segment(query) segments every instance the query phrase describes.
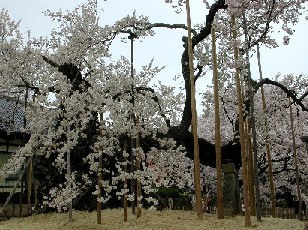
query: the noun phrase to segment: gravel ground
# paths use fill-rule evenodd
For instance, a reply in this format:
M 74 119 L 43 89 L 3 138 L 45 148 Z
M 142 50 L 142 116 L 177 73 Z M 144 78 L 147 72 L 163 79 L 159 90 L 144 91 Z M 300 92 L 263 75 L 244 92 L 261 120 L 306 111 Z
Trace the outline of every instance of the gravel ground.
M 200 229 L 204 230 L 213 229 L 221 230 L 219 229 L 233 230 L 250 229 L 244 226 L 245 223 L 244 216 L 228 217 L 222 220 L 217 218 L 217 215 L 205 213 L 202 220 L 198 220 L 195 212 L 174 210 L 156 211 L 142 210 L 142 216 L 138 219 L 129 212 L 127 223 L 123 221 L 123 209 L 114 209 L 112 210 L 102 210 L 102 222 L 101 226 L 96 223 L 96 213 L 84 212 L 73 212 L 73 222 L 68 223 L 68 213 L 59 213 L 41 214 L 23 218 L 13 218 L 6 221 L 0 222 L 0 230 L 44 230 L 59 229 L 63 230 L 68 229 L 74 230 L 103 229 L 107 229 L 118 230 L 123 229 L 127 230 L 136 229 L 166 229 L 187 230 Z M 305 222 L 294 219 L 263 218 L 262 222 L 257 222 L 255 217 L 251 217 L 252 225 L 252 229 L 265 230 L 305 230 Z

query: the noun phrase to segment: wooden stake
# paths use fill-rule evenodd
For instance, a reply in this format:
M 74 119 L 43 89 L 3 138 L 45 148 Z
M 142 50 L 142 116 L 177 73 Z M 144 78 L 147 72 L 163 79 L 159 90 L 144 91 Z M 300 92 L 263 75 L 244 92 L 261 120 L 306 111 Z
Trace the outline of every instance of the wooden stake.
M 32 176 L 33 166 L 33 162 L 31 158 L 29 165 L 27 169 L 27 182 L 28 198 L 27 196 L 28 200 L 28 211 L 30 214 L 31 208 L 31 203 L 32 187 Z
M 291 101 L 289 96 L 288 98 L 289 101 L 290 115 L 291 129 L 292 133 L 293 149 L 293 153 L 295 168 L 296 179 L 297 191 L 297 197 L 299 204 L 299 219 L 302 220 L 303 220 L 302 209 L 302 202 L 300 186 L 299 177 L 298 163 L 297 156 L 296 146 L 295 135 L 294 124 L 294 120 L 293 115 Z
M 214 90 L 215 112 L 215 144 L 216 160 L 217 182 L 217 212 L 219 220 L 224 218 L 223 196 L 222 170 L 221 163 L 221 138 L 220 121 L 219 100 L 219 96 L 218 75 L 217 57 L 216 52 L 216 41 L 215 30 L 212 25 L 211 33 L 212 37 L 212 54 L 213 72 Z
M 250 66 L 249 57 L 248 36 L 248 29 L 246 21 L 245 8 L 243 4 L 242 17 L 243 15 L 243 24 L 245 39 L 245 56 L 247 64 L 246 63 L 247 77 L 248 87 L 250 106 L 250 120 L 252 133 L 252 137 L 253 145 L 252 143 L 253 151 L 253 158 L 254 174 L 253 172 L 254 178 L 255 198 L 256 202 L 252 205 L 254 205 L 256 209 L 257 221 L 261 222 L 261 208 L 260 204 L 261 202 L 260 198 L 259 177 L 258 173 L 258 169 L 257 142 L 257 138 L 255 121 L 254 110 L 254 97 L 252 89 L 252 80 Z
M 247 166 L 246 157 L 245 144 L 244 129 L 243 108 L 243 102 L 241 90 L 240 75 L 240 69 L 236 68 L 235 78 L 236 82 L 237 96 L 238 103 L 239 123 L 240 140 L 241 146 L 242 169 L 242 173 L 244 197 L 245 219 L 245 226 L 250 228 L 251 224 L 250 214 L 249 201 L 249 194 L 247 176 Z M 232 37 L 235 41 L 237 38 L 236 26 L 235 21 L 235 16 L 233 15 L 231 16 L 232 32 Z M 238 61 L 239 57 L 239 52 L 238 48 L 235 44 L 234 47 L 234 57 L 235 61 Z
M 245 124 L 245 130 L 246 146 L 247 160 L 248 164 L 247 165 L 248 169 L 248 173 L 249 193 L 250 204 L 255 204 L 256 200 L 255 202 L 254 185 L 254 179 L 253 160 L 252 145 L 250 133 L 251 133 L 251 123 L 249 119 L 250 118 L 247 118 Z M 250 205 L 250 213 L 252 216 L 256 216 L 256 206 L 254 205 Z
M 123 195 L 124 197 L 123 196 L 124 202 L 124 222 L 126 222 L 128 218 L 128 207 L 127 194 L 126 189 L 127 191 L 127 179 L 125 175 L 124 184 L 124 189 L 125 191 Z M 124 163 L 124 172 L 126 175 L 127 171 L 127 166 L 128 160 L 126 155 L 124 158 L 125 165 Z M 124 143 L 124 152 L 127 153 L 127 138 L 125 138 Z
M 69 181 L 68 180 L 68 185 L 70 188 L 71 190 L 71 164 L 70 155 L 70 151 L 68 151 L 67 156 L 67 177 Z M 70 222 L 74 221 L 73 220 L 72 213 L 72 201 L 71 199 L 68 205 L 69 223 Z
M 131 118 L 134 122 L 135 124 L 134 106 L 135 102 L 133 101 L 135 100 L 134 93 L 134 45 L 134 38 L 138 38 L 137 37 L 134 33 L 130 32 L 130 34 L 128 37 L 131 41 L 131 76 L 132 82 L 131 86 L 132 106 L 133 108 L 131 112 Z M 135 192 L 136 188 L 135 187 L 135 179 L 133 178 L 131 178 L 131 193 L 133 194 L 134 198 L 132 202 L 131 203 L 132 213 L 135 214 L 135 198 L 136 196 Z M 134 167 L 134 162 L 135 158 L 133 155 L 133 148 L 135 143 L 134 142 L 133 138 L 131 136 L 131 154 L 130 158 L 131 168 L 131 174 L 133 174 L 135 170 Z
M 196 110 L 195 89 L 194 77 L 193 58 L 193 54 L 191 34 L 191 26 L 190 7 L 189 0 L 186 0 L 187 21 L 188 33 L 188 42 L 189 66 L 190 75 L 191 97 L 191 104 L 192 120 L 191 124 L 192 124 L 191 129 L 193 134 L 194 144 L 194 183 L 195 187 L 196 205 L 197 215 L 199 219 L 203 219 L 202 200 L 201 190 L 200 177 L 200 167 L 199 150 L 197 130 L 197 114 Z
M 132 176 L 131 178 L 131 182 L 130 191 L 133 196 L 133 200 L 131 202 L 132 214 L 136 214 L 135 205 L 136 190 L 135 185 L 135 180 Z M 135 171 L 135 168 L 134 164 L 135 158 L 133 154 L 133 150 L 135 142 L 131 135 L 130 139 L 131 141 L 130 155 L 131 173 L 133 175 Z
M 27 169 L 26 179 L 27 183 L 27 188 L 28 192 L 27 196 L 28 204 L 28 213 L 32 212 L 31 211 L 31 203 L 32 185 L 32 176 L 33 164 L 32 157 L 29 164 L 29 165 Z M 27 109 L 28 104 L 29 90 L 28 92 L 29 88 L 27 87 L 26 87 L 24 107 L 25 105 L 25 112 Z M 25 144 L 25 135 L 23 132 L 23 147 Z M 26 119 L 24 116 L 24 128 L 26 128 Z M 22 210 L 21 208 L 20 210 Z
M 101 212 L 101 208 L 102 186 L 102 154 L 102 150 L 100 147 L 99 152 L 99 163 L 97 177 L 98 192 L 97 197 L 97 223 L 100 224 L 101 224 L 101 218 L 102 220 Z M 103 115 L 101 112 L 100 117 L 100 125 L 102 125 L 103 121 Z M 100 128 L 100 135 L 102 135 L 102 131 Z
M 137 176 L 136 180 L 137 188 L 137 218 L 141 217 L 141 195 L 142 197 L 141 190 L 141 179 L 140 177 L 138 178 Z M 138 129 L 136 137 L 136 148 L 139 148 L 140 146 L 140 138 L 139 140 L 140 134 L 140 123 L 138 115 L 136 118 L 137 122 L 137 129 Z M 141 156 L 139 150 L 138 151 L 138 152 L 136 160 L 136 171 L 139 172 L 140 172 L 140 168 Z M 139 176 L 141 176 L 140 173 Z

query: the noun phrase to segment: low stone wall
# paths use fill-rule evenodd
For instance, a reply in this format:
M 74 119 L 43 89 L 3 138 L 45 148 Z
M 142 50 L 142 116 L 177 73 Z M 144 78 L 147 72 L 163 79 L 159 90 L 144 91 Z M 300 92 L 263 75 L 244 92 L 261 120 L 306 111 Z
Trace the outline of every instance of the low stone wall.
M 4 215 L 6 218 L 17 217 L 21 217 L 30 216 L 32 213 L 32 204 L 29 208 L 28 205 L 29 204 L 21 204 L 23 205 L 17 204 L 11 204 L 7 205 L 4 211 Z M 2 209 L 3 205 L 0 205 L 0 209 Z

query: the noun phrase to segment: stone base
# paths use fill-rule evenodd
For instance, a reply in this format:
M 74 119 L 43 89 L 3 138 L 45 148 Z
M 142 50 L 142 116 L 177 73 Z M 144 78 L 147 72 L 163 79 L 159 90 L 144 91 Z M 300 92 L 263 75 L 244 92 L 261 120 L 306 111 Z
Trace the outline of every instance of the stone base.
M 237 214 L 235 213 L 233 208 L 224 208 L 224 216 L 234 216 Z

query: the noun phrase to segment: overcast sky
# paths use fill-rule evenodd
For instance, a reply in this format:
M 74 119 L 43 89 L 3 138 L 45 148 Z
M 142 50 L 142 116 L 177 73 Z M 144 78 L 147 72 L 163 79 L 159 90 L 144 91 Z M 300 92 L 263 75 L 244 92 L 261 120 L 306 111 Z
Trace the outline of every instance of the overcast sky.
M 155 64 L 160 66 L 167 65 L 164 71 L 157 77 L 162 81 L 170 79 L 175 75 L 181 73 L 181 65 L 180 60 L 183 49 L 181 40 L 183 36 L 188 35 L 186 31 L 181 30 L 159 29 L 155 29 L 156 36 L 147 38 L 142 42 L 135 42 L 135 65 L 146 65 L 154 56 Z M 288 46 L 282 45 L 282 37 L 279 42 L 280 47 L 276 49 L 261 49 L 262 64 L 264 77 L 273 77 L 279 72 L 283 74 L 291 73 L 298 74 L 308 74 L 308 23 L 303 16 L 299 23 L 295 28 L 295 33 L 292 37 Z M 22 19 L 21 27 L 24 32 L 29 28 L 32 32 L 33 36 L 47 36 L 52 28 L 58 24 L 53 24 L 49 18 L 46 17 L 41 13 L 47 9 L 56 10 L 60 8 L 64 11 L 68 9 L 71 10 L 81 3 L 86 2 L 86 0 L 0 0 L 0 7 L 8 10 L 12 19 L 17 20 Z M 149 16 L 150 22 L 179 23 L 186 24 L 186 16 L 185 11 L 177 15 L 171 5 L 166 4 L 164 0 L 107 0 L 106 2 L 102 0 L 98 0 L 99 7 L 103 9 L 101 16 L 102 23 L 107 24 L 111 24 L 117 20 L 122 18 L 136 10 L 137 15 L 144 15 Z M 202 0 L 193 0 L 191 3 L 192 24 L 204 22 L 206 14 L 205 7 Z M 113 45 L 111 51 L 115 56 L 125 55 L 128 59 L 130 56 L 130 43 L 122 44 L 119 39 Z M 207 78 L 200 81 L 197 86 L 200 90 L 206 84 L 211 84 L 211 76 L 207 76 Z M 251 62 L 253 76 L 257 77 L 258 75 L 256 64 L 256 60 L 252 59 Z

